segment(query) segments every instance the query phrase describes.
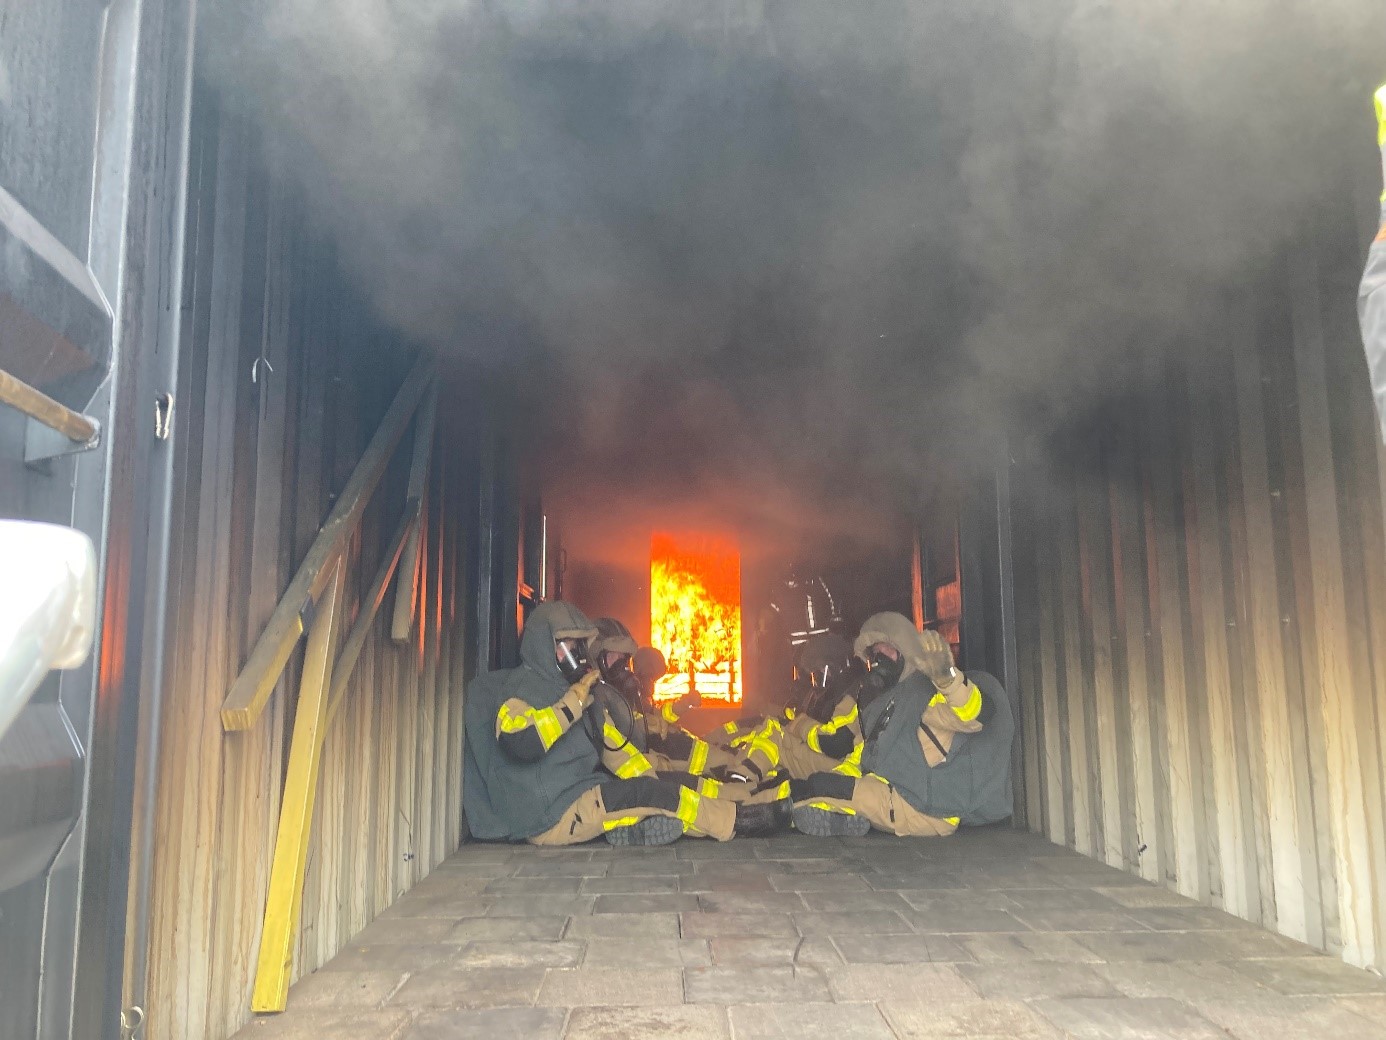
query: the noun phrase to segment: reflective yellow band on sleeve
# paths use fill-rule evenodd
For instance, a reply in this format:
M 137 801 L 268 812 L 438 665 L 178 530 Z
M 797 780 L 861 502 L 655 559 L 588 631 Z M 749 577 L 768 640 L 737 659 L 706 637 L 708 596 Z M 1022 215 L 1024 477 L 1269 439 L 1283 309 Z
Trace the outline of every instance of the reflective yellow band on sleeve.
M 970 685 L 970 695 L 967 701 L 961 706 L 955 706 L 952 710 L 959 719 L 964 722 L 971 722 L 978 717 L 982 709 L 983 699 L 980 689 L 975 685 Z
M 822 750 L 820 740 L 820 731 L 821 727 L 815 726 L 807 733 L 806 742 L 810 749 L 815 752 L 821 754 Z
M 857 810 L 848 806 L 844 805 L 833 804 L 825 801 L 813 801 L 806 804 L 808 807 L 843 815 L 857 815 Z
M 722 730 L 730 735 L 735 735 L 739 727 L 735 721 L 724 723 Z
M 958 827 L 960 823 L 960 817 L 951 817 L 949 818 L 945 818 L 945 821 L 954 827 Z
M 637 816 L 626 816 L 618 818 L 603 821 L 603 829 L 608 831 L 627 826 L 632 826 L 640 821 L 641 817 Z
M 546 751 L 563 735 L 564 729 L 553 706 L 540 709 L 528 707 L 521 711 L 515 711 L 510 706 L 511 702 L 507 701 L 501 707 L 498 713 L 498 721 L 501 731 L 505 733 L 518 733 L 531 726 L 535 729 Z
M 784 710 L 784 715 L 787 721 L 793 721 L 796 717 L 797 712 L 795 708 L 791 706 L 786 706 Z
M 790 798 L 791 794 L 791 785 L 789 780 L 784 780 L 776 789 L 776 800 L 784 800 Z
M 934 694 L 929 703 L 929 707 L 932 707 L 947 703 L 947 698 L 945 694 L 941 692 L 938 692 Z
M 694 775 L 700 775 L 707 766 L 709 751 L 709 746 L 706 742 L 695 738 L 688 765 L 688 772 Z
M 1386 149 L 1386 85 L 1382 85 L 1375 94 L 1375 106 L 1378 122 L 1378 146 Z
M 663 719 L 672 725 L 678 721 L 678 716 L 674 709 L 673 702 L 667 701 L 661 706 L 660 713 Z
M 719 797 L 721 792 L 722 784 L 717 780 L 710 778 L 702 778 L 698 780 L 697 791 L 700 796 L 715 798 Z
M 688 788 L 681 788 L 678 808 L 675 814 L 677 819 L 684 823 L 686 831 L 694 828 L 694 824 L 700 807 L 700 797 L 698 793 Z

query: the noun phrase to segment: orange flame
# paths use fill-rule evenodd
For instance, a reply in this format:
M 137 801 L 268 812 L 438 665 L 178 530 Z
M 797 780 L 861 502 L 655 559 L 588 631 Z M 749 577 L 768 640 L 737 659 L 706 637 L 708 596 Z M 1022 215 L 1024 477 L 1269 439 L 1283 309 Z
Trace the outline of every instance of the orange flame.
M 742 699 L 740 565 L 739 550 L 732 540 L 707 536 L 679 536 L 656 532 L 651 541 L 651 643 L 665 655 L 670 672 L 656 684 L 655 700 L 676 699 L 694 690 L 704 698 L 738 704 Z

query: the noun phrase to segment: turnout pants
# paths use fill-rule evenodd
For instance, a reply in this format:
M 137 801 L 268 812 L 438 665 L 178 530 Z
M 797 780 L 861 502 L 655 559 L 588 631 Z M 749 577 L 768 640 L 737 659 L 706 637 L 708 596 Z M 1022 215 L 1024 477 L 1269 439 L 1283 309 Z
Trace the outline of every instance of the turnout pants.
M 884 777 L 871 773 L 859 778 L 820 773 L 794 786 L 795 805 L 812 807 L 851 815 L 858 814 L 865 816 L 874 828 L 899 836 L 946 836 L 956 832 L 959 822 L 957 818 L 937 818 L 926 815 L 910 805 Z
M 551 846 L 579 844 L 596 838 L 617 827 L 633 825 L 645 817 L 659 815 L 676 818 L 683 823 L 686 835 L 711 837 L 723 842 L 733 837 L 736 814 L 734 803 L 700 795 L 697 791 L 670 780 L 641 777 L 628 780 L 612 780 L 590 789 L 575 800 L 552 828 L 528 839 L 531 844 Z

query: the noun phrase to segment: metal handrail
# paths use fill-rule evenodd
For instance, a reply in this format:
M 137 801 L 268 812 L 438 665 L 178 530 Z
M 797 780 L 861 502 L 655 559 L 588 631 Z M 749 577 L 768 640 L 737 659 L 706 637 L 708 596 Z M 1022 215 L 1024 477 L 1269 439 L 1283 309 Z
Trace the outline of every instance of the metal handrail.
M 221 719 L 225 731 L 244 731 L 253 727 L 264 709 L 312 615 L 314 609 L 334 571 L 333 566 L 350 540 L 398 445 L 434 377 L 433 361 L 422 355 L 407 376 L 274 612 L 221 706 Z
M 78 444 L 87 444 L 94 440 L 99 433 L 100 427 L 97 421 L 62 404 L 7 371 L 0 370 L 0 402 L 9 405 L 29 417 Z

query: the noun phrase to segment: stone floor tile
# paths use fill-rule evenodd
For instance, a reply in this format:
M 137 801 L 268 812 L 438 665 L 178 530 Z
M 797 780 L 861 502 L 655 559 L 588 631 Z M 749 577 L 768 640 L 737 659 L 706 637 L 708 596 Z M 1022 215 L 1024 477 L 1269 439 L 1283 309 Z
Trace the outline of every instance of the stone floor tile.
M 1088 965 L 1053 962 L 1018 963 L 1013 964 L 959 965 L 958 970 L 982 996 L 991 999 L 1035 1000 L 1045 998 L 1121 997 L 1120 991 Z
M 1109 933 L 1150 931 L 1131 918 L 1124 909 L 1110 910 L 1082 909 L 1044 910 L 1021 908 L 1012 911 L 1013 916 L 1033 930 L 1040 931 L 1072 933 L 1077 932 L 1098 932 Z
M 1242 960 L 1234 965 L 1239 973 L 1276 992 L 1286 995 L 1345 995 L 1386 993 L 1386 982 L 1381 977 L 1327 957 Z
M 820 838 L 792 831 L 780 835 L 757 850 L 757 858 L 769 860 L 814 859 L 826 857 L 839 858 L 845 854 L 846 848 L 840 840 Z
M 584 879 L 580 890 L 582 894 L 673 894 L 680 890 L 677 876 L 604 876 Z
M 412 972 L 448 964 L 457 954 L 457 946 L 444 943 L 407 945 L 403 944 L 361 945 L 353 943 L 340 952 L 318 971 L 344 971 L 348 972 L 379 971 Z
M 593 911 L 594 915 L 615 914 L 644 914 L 659 915 L 700 909 L 699 897 L 694 894 L 671 893 L 667 894 L 605 894 L 597 896 Z
M 479 968 L 553 968 L 574 967 L 583 962 L 585 945 L 582 941 L 568 940 L 526 941 L 508 940 L 481 940 L 466 944 L 454 962 L 458 967 Z
M 768 880 L 772 889 L 781 892 L 843 892 L 856 891 L 864 889 L 877 890 L 875 886 L 868 884 L 868 880 L 864 875 L 854 874 L 816 874 L 812 875 L 769 875 Z
M 460 849 L 444 861 L 444 866 L 460 862 L 508 862 L 514 859 L 517 854 L 528 852 L 529 848 L 505 843 L 489 843 L 477 841 L 469 841 Z
M 325 1010 L 289 1011 L 279 1015 L 258 1017 L 235 1034 L 234 1040 L 323 1040 L 329 1036 L 333 1040 L 396 1040 L 409 1022 L 409 1014 L 399 1010 L 356 1010 Z
M 737 1040 L 893 1040 L 894 1035 L 876 1007 L 871 1004 L 841 1004 L 813 1003 L 791 1004 L 764 1003 L 729 1007 L 733 1038 Z
M 798 935 L 790 915 L 781 913 L 734 914 L 697 912 L 680 914 L 682 925 L 682 936 L 686 938 L 710 938 L 735 935 L 762 936 L 793 936 Z
M 319 971 L 297 981 L 290 990 L 287 1006 L 293 1010 L 313 1008 L 366 1008 L 378 1006 L 398 988 L 406 976 L 402 971 Z
M 763 869 L 771 875 L 832 874 L 843 874 L 843 864 L 838 858 L 804 858 L 802 859 L 774 860 L 762 860 Z
M 655 937 L 679 937 L 679 915 L 672 913 L 605 913 L 572 918 L 565 934 L 567 938 L 585 938 L 597 936 L 634 938 Z
M 1218 933 L 1160 933 L 1145 931 L 1076 934 L 1072 938 L 1105 961 L 1206 961 L 1223 959 L 1220 949 L 1209 940 Z
M 571 846 L 527 846 L 517 849 L 515 858 L 518 863 L 538 860 L 577 862 L 589 861 L 599 856 L 610 853 L 613 848 L 606 843 L 599 841 Z
M 800 897 L 809 911 L 843 911 L 890 910 L 905 912 L 914 909 L 906 899 L 909 894 L 896 891 L 876 891 L 864 887 L 834 891 L 818 891 L 801 893 Z M 783 893 L 790 896 L 794 893 Z
M 942 910 L 963 912 L 984 911 L 999 911 L 1013 912 L 1018 909 L 1018 904 L 1008 898 L 1004 891 L 969 888 L 965 890 L 947 890 L 941 891 L 907 890 L 881 894 L 896 895 L 914 909 L 922 911 Z
M 532 916 L 579 916 L 591 914 L 597 896 L 578 895 L 542 897 L 512 895 L 493 898 L 491 907 L 486 912 L 486 916 L 505 917 Z
M 676 858 L 691 861 L 719 860 L 724 861 L 756 861 L 757 851 L 766 848 L 766 839 L 748 839 L 742 838 L 734 841 L 720 842 L 709 840 L 683 841 L 676 844 Z
M 920 964 L 852 964 L 827 969 L 826 975 L 833 998 L 838 1001 L 929 1001 L 945 1004 L 960 1000 L 981 1000 L 971 986 L 967 983 L 954 965 L 924 963 Z
M 819 967 L 837 966 L 844 963 L 835 946 L 825 937 L 800 938 L 788 937 L 732 937 L 715 938 L 710 941 L 712 962 L 719 966 L 752 965 L 793 965 Z
M 486 895 L 507 896 L 521 895 L 539 902 L 555 896 L 574 896 L 578 894 L 582 879 L 578 877 L 505 877 L 490 881 L 485 887 L 484 891 Z
M 1022 911 L 1120 911 L 1120 906 L 1108 896 L 1093 889 L 1009 889 L 1005 891 L 1006 898 Z
M 641 1005 L 654 1006 L 677 1005 L 683 1002 L 682 974 L 676 969 L 577 968 L 549 970 L 537 1000 L 538 1005 L 568 1007 L 591 1006 L 624 1006 Z
M 697 894 L 726 893 L 758 894 L 775 892 L 768 875 L 747 872 L 725 875 L 711 874 L 693 874 L 683 875 L 678 878 L 680 892 Z
M 1209 932 L 1203 933 L 1206 942 L 1214 948 L 1219 958 L 1233 960 L 1265 958 L 1304 957 L 1318 958 L 1323 956 L 1320 952 L 1305 944 L 1281 935 L 1257 928 L 1221 932 Z
M 1226 1040 L 1226 1033 L 1187 1004 L 1164 998 L 1145 999 L 1129 998 L 1062 998 L 1037 1001 L 1033 1007 L 1075 1040 Z
M 447 937 L 447 941 L 455 943 L 469 942 L 475 940 L 551 940 L 560 938 L 568 922 L 567 916 L 497 917 L 465 918 L 458 922 Z
M 1235 1000 L 1212 1000 L 1198 1004 L 1200 1012 L 1237 1040 L 1386 1040 L 1386 1008 L 1368 1009 L 1365 1014 L 1348 1000 L 1330 1000 L 1271 996 L 1253 1001 Z
M 456 918 L 485 914 L 495 901 L 495 897 L 481 894 L 479 889 L 493 882 L 477 879 L 478 894 L 462 893 L 449 894 L 437 893 L 427 896 L 408 894 L 377 916 L 378 921 L 390 920 L 436 918 Z
M 1195 901 L 1168 889 L 1149 884 L 1138 886 L 1130 886 L 1094 889 L 1121 906 L 1136 908 L 1167 907 L 1172 908 L 1188 908 L 1200 906 Z
M 609 865 L 607 877 L 651 876 L 678 876 L 693 875 L 695 868 L 695 863 L 688 861 L 648 859 L 644 858 L 617 859 Z
M 517 879 L 532 878 L 571 879 L 576 878 L 597 878 L 605 876 L 609 868 L 609 863 L 589 858 L 581 861 L 549 860 L 540 860 L 520 864 L 512 876 Z
M 353 944 L 369 946 L 446 942 L 460 919 L 460 917 L 378 918 L 352 939 Z
M 937 891 L 962 890 L 968 887 L 961 875 L 922 871 L 918 873 L 905 873 L 869 874 L 864 876 L 872 889 L 879 890 L 908 891 Z
M 1018 961 L 1059 961 L 1072 963 L 1100 961 L 1098 956 L 1069 936 L 1056 933 L 1033 933 L 962 935 L 954 937 L 977 963 L 1006 963 Z
M 801 912 L 790 915 L 801 935 L 856 935 L 865 934 L 875 936 L 912 933 L 913 929 L 900 914 L 890 911 L 869 911 L 845 912 Z
M 678 1040 L 725 1040 L 730 1036 L 726 1009 L 709 1005 L 673 1005 L 665 1007 L 574 1007 L 568 1022 L 565 1040 Z
M 951 937 L 938 935 L 835 935 L 832 940 L 848 963 L 904 964 L 917 963 L 970 961 L 972 956 Z
M 803 898 L 795 892 L 714 892 L 699 894 L 697 908 L 710 913 L 782 913 L 808 910 Z
M 387 1006 L 416 1009 L 427 1008 L 489 1008 L 533 1005 L 546 971 L 538 968 L 470 968 L 447 967 L 427 969 L 412 975 L 388 1001 Z
M 1064 1040 L 1059 1030 L 1023 1003 L 1012 1000 L 966 1000 L 955 1003 L 945 1000 L 922 1000 L 918 1001 L 890 1001 L 879 1006 L 900 1040 Z
M 559 1040 L 563 1032 L 566 1009 L 522 1007 L 472 1010 L 425 1011 L 403 1033 L 401 1040 L 510 1040 Z
M 667 967 L 674 968 L 705 966 L 712 962 L 707 940 L 660 937 L 650 938 L 593 937 L 587 940 L 587 950 L 581 965 L 586 968 L 621 968 L 630 969 Z
M 1175 908 L 1128 908 L 1124 912 L 1143 927 L 1159 931 L 1239 931 L 1255 929 L 1256 925 L 1214 908 L 1196 906 Z
M 923 933 L 1011 933 L 1032 931 L 1029 927 L 1012 914 L 1002 910 L 991 910 L 968 908 L 937 908 L 926 910 L 911 910 L 904 913 L 904 917 L 916 931 Z
M 1122 961 L 1094 966 L 1094 971 L 1110 982 L 1125 996 L 1145 998 L 1165 997 L 1192 1003 L 1210 999 L 1247 1000 L 1269 997 L 1273 994 L 1227 964 L 1195 961 L 1164 963 L 1145 961 Z
M 689 968 L 684 971 L 684 1001 L 691 1003 L 732 1004 L 761 1003 L 796 1003 L 810 1001 L 828 1001 L 832 999 L 823 971 L 818 968 L 783 966 L 752 966 Z

